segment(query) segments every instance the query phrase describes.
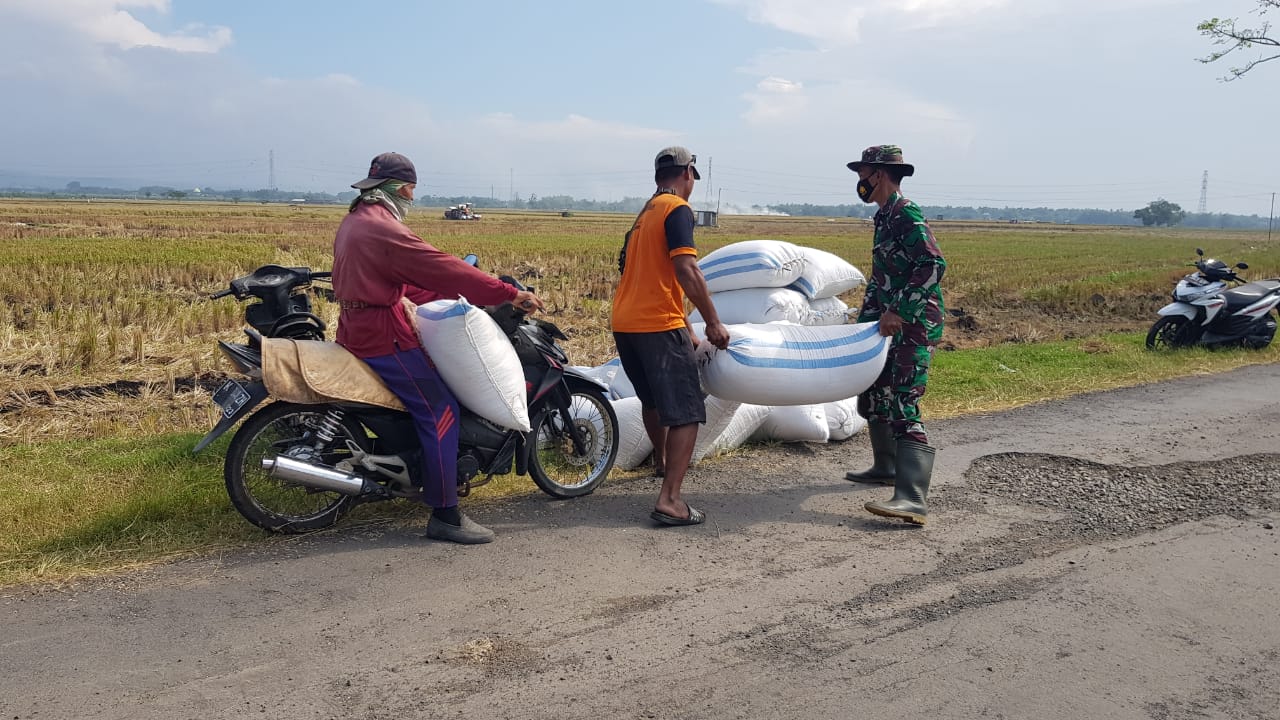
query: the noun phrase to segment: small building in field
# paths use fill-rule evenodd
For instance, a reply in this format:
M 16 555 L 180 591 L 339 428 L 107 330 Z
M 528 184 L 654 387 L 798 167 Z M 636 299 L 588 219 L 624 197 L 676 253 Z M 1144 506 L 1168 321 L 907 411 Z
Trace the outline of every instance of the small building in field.
M 718 227 L 717 222 L 718 211 L 708 210 L 695 210 L 695 226 L 700 227 Z

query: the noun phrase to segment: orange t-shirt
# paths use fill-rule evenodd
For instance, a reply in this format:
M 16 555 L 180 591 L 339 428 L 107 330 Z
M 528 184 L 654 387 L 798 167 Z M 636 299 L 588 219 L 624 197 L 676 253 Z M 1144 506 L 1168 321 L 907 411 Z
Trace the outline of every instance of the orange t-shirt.
M 616 332 L 638 333 L 661 332 L 686 327 L 683 289 L 677 280 L 672 259 L 678 255 L 698 255 L 692 240 L 693 214 L 687 201 L 672 193 L 660 193 L 652 198 L 637 220 L 626 247 L 625 267 L 613 300 L 612 315 L 612 330 Z M 672 219 L 683 223 L 682 218 L 687 215 L 688 233 L 684 240 L 668 237 L 667 222 L 672 213 L 681 208 L 687 208 Z

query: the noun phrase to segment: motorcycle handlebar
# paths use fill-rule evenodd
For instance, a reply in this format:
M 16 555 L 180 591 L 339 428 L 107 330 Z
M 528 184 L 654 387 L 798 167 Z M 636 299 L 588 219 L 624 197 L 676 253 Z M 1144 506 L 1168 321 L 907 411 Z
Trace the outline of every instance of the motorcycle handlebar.
M 212 294 L 209 299 L 219 299 L 233 294 L 232 289 L 228 289 Z

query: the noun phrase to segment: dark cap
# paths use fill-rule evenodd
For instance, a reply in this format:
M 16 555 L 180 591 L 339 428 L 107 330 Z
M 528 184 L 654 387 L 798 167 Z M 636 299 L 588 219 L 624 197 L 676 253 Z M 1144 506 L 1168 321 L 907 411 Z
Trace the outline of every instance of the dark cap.
M 407 157 L 395 152 L 387 152 L 376 156 L 372 161 L 366 178 L 351 185 L 351 187 L 363 190 L 375 187 L 390 179 L 400 180 L 409 183 L 416 184 L 417 180 L 415 167 Z
M 903 168 L 903 176 L 912 176 L 914 172 L 914 166 L 904 162 L 902 149 L 895 145 L 876 145 L 863 150 L 860 160 L 847 163 L 847 167 L 854 172 L 865 166 L 895 166 Z
M 658 153 L 655 159 L 655 170 L 673 167 L 692 167 L 694 179 L 702 179 L 695 165 L 697 157 L 687 149 L 680 146 L 673 146 L 664 149 Z

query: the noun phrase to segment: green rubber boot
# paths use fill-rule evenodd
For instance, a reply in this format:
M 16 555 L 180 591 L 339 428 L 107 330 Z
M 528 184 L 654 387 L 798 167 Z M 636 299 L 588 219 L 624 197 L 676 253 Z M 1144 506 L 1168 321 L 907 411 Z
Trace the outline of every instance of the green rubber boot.
M 883 484 L 888 485 L 894 484 L 896 467 L 895 460 L 897 452 L 891 424 L 870 421 L 868 429 L 873 455 L 873 464 L 869 469 L 858 472 L 846 472 L 845 479 L 854 482 Z
M 897 445 L 895 490 L 892 499 L 886 502 L 870 502 L 865 504 L 865 509 L 875 515 L 901 519 L 916 525 L 925 525 L 927 512 L 926 499 L 930 483 L 936 449 L 928 445 L 907 439 L 899 439 Z

